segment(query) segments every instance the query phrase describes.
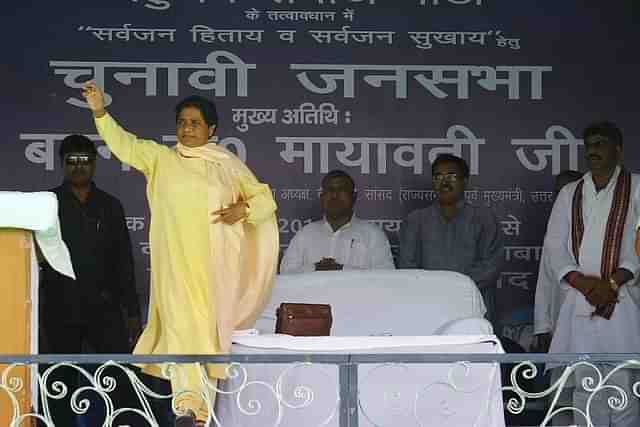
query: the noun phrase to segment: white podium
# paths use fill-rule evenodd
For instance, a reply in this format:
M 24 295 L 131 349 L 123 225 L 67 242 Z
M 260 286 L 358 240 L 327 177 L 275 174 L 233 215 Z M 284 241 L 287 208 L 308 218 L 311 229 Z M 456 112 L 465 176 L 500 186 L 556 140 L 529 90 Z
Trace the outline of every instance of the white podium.
M 3 332 L 0 342 L 0 354 L 21 355 L 38 353 L 38 266 L 33 235 L 35 233 L 43 253 L 52 266 L 64 274 L 74 276 L 68 250 L 61 240 L 58 217 L 58 204 L 56 196 L 52 193 L 34 193 L 0 192 L 0 281 L 2 288 L 2 298 L 0 298 L 0 323 L 3 327 Z M 32 412 L 32 385 L 36 372 L 31 372 L 29 368 L 20 366 L 12 369 L 9 373 L 9 378 L 19 378 L 24 386 L 15 395 L 17 402 L 11 400 L 7 393 L 0 393 L 0 426 L 9 425 L 14 415 Z M 7 365 L 0 365 L 0 373 L 5 372 Z

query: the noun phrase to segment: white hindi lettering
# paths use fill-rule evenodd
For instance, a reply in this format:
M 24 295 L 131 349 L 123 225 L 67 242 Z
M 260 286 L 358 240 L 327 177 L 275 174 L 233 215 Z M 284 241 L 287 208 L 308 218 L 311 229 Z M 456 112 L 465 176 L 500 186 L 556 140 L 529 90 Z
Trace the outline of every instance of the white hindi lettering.
M 365 199 L 369 201 L 388 201 L 393 200 L 393 189 L 380 189 L 374 188 L 376 189 L 364 189 L 357 192 L 363 194 Z
M 105 75 L 105 69 L 124 69 L 137 71 L 119 71 L 114 73 L 114 79 L 125 85 L 130 85 L 133 79 L 145 79 L 145 96 L 157 96 L 157 73 L 159 69 L 166 70 L 168 78 L 167 85 L 167 96 L 178 96 L 178 80 L 180 71 L 189 71 L 188 82 L 192 88 L 207 91 L 213 91 L 216 97 L 223 97 L 227 95 L 227 75 L 231 72 L 236 72 L 236 87 L 235 94 L 240 97 L 248 97 L 248 70 L 256 70 L 256 64 L 248 64 L 242 61 L 238 56 L 226 51 L 213 51 L 206 58 L 205 63 L 154 63 L 130 62 L 51 61 L 48 63 L 54 70 L 54 75 L 64 75 L 64 82 L 67 87 L 75 89 L 81 89 L 85 82 L 92 79 L 105 91 L 107 105 L 111 104 L 111 96 L 106 92 Z M 71 97 L 66 102 L 77 107 L 88 108 L 87 104 L 79 98 Z
M 479 146 L 485 143 L 483 139 L 476 138 L 467 127 L 460 125 L 453 125 L 447 131 L 446 138 L 397 138 L 321 137 L 277 137 L 275 142 L 286 145 L 280 153 L 281 158 L 288 163 L 292 163 L 298 158 L 302 158 L 304 173 L 309 174 L 314 172 L 313 163 L 314 150 L 312 146 L 317 145 L 320 150 L 320 173 L 327 173 L 329 165 L 329 145 L 341 145 L 345 149 L 334 152 L 338 162 L 346 167 L 360 167 L 361 174 L 371 174 L 371 147 L 375 148 L 375 152 L 377 159 L 377 174 L 387 174 L 387 147 L 392 147 L 393 151 L 392 157 L 395 164 L 402 167 L 412 168 L 415 175 L 421 175 L 424 171 L 424 150 L 428 151 L 427 159 L 431 164 L 439 154 L 448 153 L 461 157 L 463 145 L 469 147 L 470 173 L 476 176 L 479 172 Z M 354 155 L 356 145 L 360 148 L 358 158 L 349 158 Z M 444 145 L 449 147 L 430 147 L 434 145 Z M 295 148 L 301 145 L 303 150 Z
M 163 11 L 169 9 L 171 6 L 171 2 L 168 0 L 144 0 L 144 7 L 149 9 Z M 138 0 L 131 0 L 134 2 L 138 2 Z
M 102 41 L 113 41 L 113 36 L 114 28 L 97 28 L 89 26 L 85 27 L 83 26 L 78 27 L 78 31 L 84 31 L 91 32 L 93 36 L 97 38 Z
M 343 11 L 342 15 L 344 20 L 348 21 L 353 22 L 355 14 L 355 10 L 353 9 L 347 8 Z
M 282 123 L 289 125 L 294 124 L 317 125 L 332 124 L 337 126 L 339 112 L 332 103 L 322 103 L 317 107 L 312 103 L 304 103 L 294 109 L 284 109 L 283 114 Z
M 468 44 L 485 46 L 486 38 L 491 35 L 494 31 L 477 31 L 473 32 L 409 32 L 407 33 L 409 37 L 415 44 L 418 49 L 429 49 L 433 48 L 432 39 L 440 45 L 470 45 Z
M 512 190 L 465 190 L 464 195 L 466 200 L 470 202 L 476 202 L 482 199 L 489 205 L 493 202 L 504 201 L 518 201 L 524 204 L 523 194 L 522 190 L 517 187 Z M 399 198 L 400 202 L 417 200 L 426 201 L 433 201 L 437 199 L 437 195 L 435 191 L 431 190 L 405 189 L 399 189 Z M 502 221 L 503 230 L 506 234 L 519 232 L 519 223 L 506 225 L 509 221 Z M 510 216 L 517 221 L 516 217 Z M 508 228 L 509 233 L 507 231 L 507 226 Z
M 189 30 L 192 34 L 192 42 L 196 43 L 200 42 L 205 43 L 215 43 L 219 42 L 224 43 L 236 43 L 241 44 L 246 41 L 261 43 L 264 31 L 262 30 L 245 30 L 213 29 L 204 25 L 195 25 Z
M 539 203 L 552 203 L 554 199 L 554 193 L 551 191 L 534 191 L 530 192 L 530 198 L 532 202 L 536 204 Z
M 391 31 L 360 31 L 350 30 L 351 26 L 343 26 L 341 30 L 310 30 L 308 31 L 316 42 L 322 44 L 330 44 L 333 42 L 348 44 L 354 43 L 373 45 L 379 40 L 389 45 L 392 45 L 395 32 Z
M 364 75 L 363 80 L 372 87 L 380 88 L 385 81 L 395 84 L 395 99 L 408 99 L 409 83 L 409 76 L 432 95 L 440 100 L 446 98 L 450 95 L 439 86 L 444 84 L 456 86 L 456 99 L 468 99 L 470 81 L 472 77 L 477 78 L 476 83 L 485 90 L 496 91 L 499 85 L 506 85 L 508 99 L 521 99 L 521 81 L 524 76 L 530 76 L 530 99 L 543 99 L 543 73 L 553 71 L 551 66 L 499 66 L 493 67 L 483 66 L 445 65 L 363 65 L 305 64 L 290 64 L 290 69 L 297 71 L 296 77 L 305 89 L 316 94 L 329 94 L 338 90 L 338 82 L 342 82 L 342 97 L 347 98 L 355 98 L 355 80 L 357 72 Z M 323 83 L 317 85 L 310 76 L 316 72 Z M 325 31 L 316 34 L 319 39 L 328 40 Z
M 135 3 L 142 2 L 145 8 L 161 11 L 167 10 L 171 8 L 172 4 L 171 0 L 129 0 Z M 377 0 L 343 0 L 344 2 L 353 3 L 365 3 L 371 5 L 375 5 Z M 292 5 L 296 3 L 296 0 L 273 0 L 271 1 L 279 5 L 284 4 Z M 335 5 L 337 0 L 315 0 L 318 5 L 322 5 L 326 4 Z M 464 4 L 459 1 L 467 2 L 472 0 L 447 0 L 455 4 Z M 235 4 L 239 0 L 227 0 L 229 4 Z M 204 4 L 208 0 L 199 0 L 199 4 Z M 483 0 L 473 0 L 480 3 Z M 436 2 L 439 0 L 432 0 Z
M 308 22 L 313 21 L 317 22 L 334 21 L 338 12 L 332 11 L 287 11 L 269 10 L 266 11 L 267 19 L 271 21 L 304 21 Z M 248 12 L 254 13 L 259 11 L 250 10 L 244 13 L 249 18 Z
M 336 109 L 334 104 L 330 103 L 322 103 L 317 107 L 312 103 L 304 103 L 295 108 L 286 108 L 282 110 L 282 116 L 279 122 L 286 125 L 324 125 L 328 124 L 339 125 L 339 115 L 340 111 Z M 278 122 L 278 115 L 279 111 L 277 109 L 267 108 L 260 109 L 256 108 L 233 108 L 232 122 L 237 125 L 236 129 L 242 132 L 248 131 L 250 125 L 275 124 Z
M 402 223 L 402 219 L 369 219 L 371 220 L 366 220 L 367 222 L 375 225 L 381 228 L 384 232 L 395 233 L 399 232 Z
M 479 200 L 481 191 L 477 190 L 465 190 L 464 192 L 465 200 L 469 202 L 475 202 Z
M 127 228 L 131 231 L 139 231 L 144 229 L 145 225 L 145 217 L 129 216 L 128 216 L 124 219 L 126 219 L 126 224 Z
M 510 219 L 506 220 L 500 221 L 502 228 L 503 233 L 508 236 L 520 236 L 520 228 L 521 222 L 518 218 L 513 215 L 509 214 L 508 217 Z
M 281 200 L 306 200 L 304 201 L 312 200 L 312 194 L 310 189 L 281 189 L 279 193 Z
M 278 35 L 280 40 L 286 42 L 292 45 L 295 41 L 296 30 L 277 30 Z
M 516 150 L 517 158 L 526 169 L 531 171 L 538 172 L 545 170 L 548 164 L 548 157 L 551 157 L 551 162 L 552 166 L 551 171 L 553 175 L 559 174 L 562 168 L 561 163 L 561 147 L 567 147 L 569 158 L 569 169 L 574 170 L 578 170 L 578 146 L 583 145 L 582 139 L 576 139 L 569 130 L 564 127 L 557 125 L 552 125 L 547 129 L 544 139 L 525 139 L 515 138 L 511 140 L 511 145 L 521 147 Z M 542 147 L 532 150 L 537 160 L 536 164 L 532 162 L 526 157 L 524 146 L 529 146 Z
M 293 70 L 309 70 L 315 71 L 326 70 L 339 72 L 341 71 L 342 75 L 336 73 L 335 75 L 326 73 L 320 75 L 326 86 L 321 87 L 314 84 L 309 78 L 306 71 L 303 71 L 297 74 L 297 78 L 306 89 L 317 94 L 329 94 L 334 92 L 338 89 L 337 81 L 342 80 L 344 85 L 343 92 L 343 97 L 348 98 L 354 98 L 354 77 L 355 71 L 359 67 L 352 65 L 333 66 L 328 64 L 324 65 L 298 64 L 291 64 L 290 67 Z
M 400 202 L 417 200 L 426 201 L 432 201 L 436 200 L 437 196 L 434 190 L 429 190 L 405 189 L 399 189 L 399 196 Z
M 530 74 L 530 88 L 531 90 L 530 99 L 535 100 L 543 99 L 542 89 L 543 73 L 552 71 L 552 67 L 548 66 L 498 66 L 494 68 L 485 66 L 472 67 L 471 75 L 479 77 L 482 73 L 486 74 L 483 78 L 478 80 L 478 84 L 486 90 L 497 91 L 497 84 L 504 84 L 508 85 L 508 99 L 521 99 L 520 92 L 521 73 Z M 508 77 L 498 78 L 496 74 L 506 72 Z
M 518 187 L 516 187 L 512 190 L 486 190 L 482 191 L 482 197 L 484 201 L 487 205 L 497 202 L 512 201 L 516 201 L 521 203 L 525 203 L 525 199 L 523 197 L 523 191 Z
M 150 246 L 149 242 L 140 242 L 137 244 L 139 244 L 141 251 L 141 253 L 148 256 L 149 254 L 150 256 Z
M 501 273 L 497 283 L 497 288 L 501 289 L 504 287 L 511 286 L 523 289 L 529 292 L 530 288 L 528 280 L 535 273 L 529 272 L 504 272 Z
M 30 141 L 25 148 L 25 158 L 30 162 L 34 164 L 42 164 L 48 172 L 55 170 L 55 158 L 56 152 L 55 147 L 55 143 L 61 141 L 70 134 L 44 133 L 19 133 L 19 139 L 26 142 Z M 96 148 L 99 156 L 105 159 L 112 159 L 112 153 L 106 145 L 101 145 Z M 99 135 L 89 134 L 86 137 L 95 142 L 103 142 Z M 121 170 L 126 171 L 130 170 L 130 166 L 121 162 Z
M 267 123 L 275 124 L 277 119 L 277 109 L 258 109 L 246 108 L 244 109 L 232 109 L 233 114 L 232 119 L 234 123 L 239 123 L 239 125 L 235 128 L 242 132 L 246 132 L 249 128 L 249 124 L 254 125 L 259 125 Z
M 77 29 L 80 31 L 90 32 L 93 36 L 102 41 L 108 41 L 119 40 L 128 42 L 131 40 L 147 41 L 153 43 L 158 39 L 167 38 L 170 42 L 174 42 L 176 29 L 144 28 L 131 28 L 131 24 L 125 24 L 121 27 L 117 28 L 101 28 L 89 26 L 82 26 Z
M 51 134 L 43 134 L 21 133 L 19 136 L 22 141 L 33 141 L 28 144 L 25 149 L 25 158 L 32 163 L 37 164 L 44 164 L 47 171 L 52 171 L 55 167 L 55 150 L 54 145 L 55 141 L 63 139 L 67 135 Z
M 258 10 L 254 8 L 250 9 L 245 11 L 245 17 L 250 20 L 257 20 L 259 19 L 261 15 L 261 11 Z
M 456 5 L 468 5 L 481 6 L 484 0 L 419 0 L 419 6 L 439 6 L 445 3 Z
M 501 31 L 496 31 L 496 37 L 497 35 L 496 42 L 497 46 L 503 48 L 509 48 L 513 50 L 520 50 L 520 38 L 507 38 L 503 36 Z
M 279 232 L 285 234 L 295 234 L 299 232 L 305 225 L 309 224 L 314 221 L 311 219 L 306 219 L 304 220 L 296 218 L 297 219 L 289 219 L 280 217 L 278 220 Z M 284 245 L 285 248 L 288 245 Z
M 534 261 L 539 262 L 541 257 L 542 247 L 540 246 L 504 246 L 505 256 L 505 261 L 511 261 L 512 259 L 520 261 Z
M 492 34 L 492 31 L 480 31 L 478 32 L 408 32 L 409 38 L 415 43 L 417 48 L 424 49 L 429 49 L 433 48 L 432 37 L 435 42 L 441 45 L 455 45 L 476 44 L 485 46 L 486 37 Z
M 234 137 L 224 137 L 219 143 L 221 146 L 226 148 L 233 152 L 245 163 L 247 159 L 247 151 L 246 146 L 244 142 L 238 138 Z

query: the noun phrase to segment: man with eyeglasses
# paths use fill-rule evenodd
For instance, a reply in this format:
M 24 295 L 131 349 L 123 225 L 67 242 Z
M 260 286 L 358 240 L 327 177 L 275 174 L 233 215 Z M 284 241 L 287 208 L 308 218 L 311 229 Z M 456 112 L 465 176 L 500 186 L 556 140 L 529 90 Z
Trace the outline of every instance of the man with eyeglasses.
M 495 215 L 487 208 L 470 204 L 464 201 L 464 193 L 469 177 L 469 168 L 464 159 L 450 154 L 442 154 L 432 163 L 432 184 L 438 200 L 426 208 L 413 211 L 401 226 L 400 235 L 399 268 L 411 268 L 454 271 L 467 275 L 473 279 L 482 293 L 487 309 L 487 317 L 491 322 L 495 322 L 495 296 L 496 282 L 503 256 L 503 244 L 502 235 Z
M 62 237 L 69 249 L 77 280 L 72 280 L 52 269 L 45 261 L 42 265 L 41 290 L 42 318 L 40 322 L 45 331 L 46 344 L 40 351 L 46 353 L 73 354 L 82 353 L 84 343 L 97 353 L 129 353 L 141 329 L 138 299 L 136 289 L 130 238 L 126 225 L 123 207 L 118 199 L 98 188 L 93 182 L 96 166 L 97 151 L 93 142 L 83 135 L 69 135 L 60 143 L 59 154 L 63 163 L 64 183 L 50 191 L 55 193 L 59 202 L 59 214 Z M 74 417 L 68 399 L 59 400 L 49 399 L 54 424 L 72 426 Z M 72 391 L 77 380 L 77 373 L 58 369 L 62 378 Z
M 320 199 L 320 203 L 323 213 L 323 219 L 311 223 L 302 228 L 292 239 L 281 262 L 280 270 L 281 274 L 319 271 L 373 269 L 394 269 L 395 267 L 388 240 L 384 232 L 376 226 L 353 215 L 357 194 L 352 176 L 341 170 L 332 170 L 322 179 Z

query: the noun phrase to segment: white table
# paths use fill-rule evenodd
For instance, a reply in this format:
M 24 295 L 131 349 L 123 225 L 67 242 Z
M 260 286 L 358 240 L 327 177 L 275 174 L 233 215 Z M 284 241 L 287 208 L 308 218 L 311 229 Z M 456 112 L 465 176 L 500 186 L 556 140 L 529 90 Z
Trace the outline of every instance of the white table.
M 221 382 L 216 404 L 216 415 L 221 426 L 340 426 L 340 420 L 349 414 L 341 414 L 341 401 L 348 403 L 348 386 L 358 385 L 358 426 L 391 426 L 504 427 L 503 408 L 499 366 L 495 364 L 396 364 L 388 363 L 360 364 L 355 367 L 318 363 L 311 364 L 299 363 L 295 364 L 243 364 L 237 377 Z M 334 356 L 347 353 L 355 356 L 364 354 L 477 353 L 505 353 L 495 336 L 359 337 L 294 337 L 266 335 L 237 338 L 232 350 L 235 354 L 289 355 L 313 353 Z

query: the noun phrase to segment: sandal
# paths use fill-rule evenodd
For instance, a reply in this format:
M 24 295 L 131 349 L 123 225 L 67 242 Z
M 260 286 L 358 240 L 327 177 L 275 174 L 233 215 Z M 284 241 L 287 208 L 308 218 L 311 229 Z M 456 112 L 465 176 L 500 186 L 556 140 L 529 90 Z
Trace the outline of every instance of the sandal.
M 186 414 L 176 417 L 174 424 L 175 427 L 201 427 L 197 423 L 194 412 L 190 410 L 188 410 Z

